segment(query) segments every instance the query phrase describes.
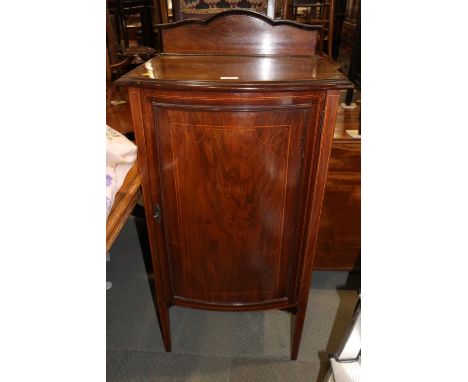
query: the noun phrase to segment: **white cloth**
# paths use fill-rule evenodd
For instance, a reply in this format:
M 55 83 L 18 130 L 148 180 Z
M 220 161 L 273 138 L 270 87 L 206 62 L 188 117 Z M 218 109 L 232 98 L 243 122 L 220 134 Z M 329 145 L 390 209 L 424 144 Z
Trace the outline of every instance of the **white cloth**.
M 114 202 L 116 193 L 122 185 L 128 172 L 133 165 L 137 157 L 137 148 L 134 143 L 133 143 L 120 133 L 107 126 L 106 129 L 106 218 L 107 218 Z

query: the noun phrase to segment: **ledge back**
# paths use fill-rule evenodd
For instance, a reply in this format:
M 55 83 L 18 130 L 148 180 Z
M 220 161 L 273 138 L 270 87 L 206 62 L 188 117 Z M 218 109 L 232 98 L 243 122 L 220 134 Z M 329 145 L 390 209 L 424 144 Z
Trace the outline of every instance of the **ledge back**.
M 314 55 L 316 51 L 317 36 L 322 27 L 314 25 L 307 25 L 285 20 L 275 21 L 261 14 L 255 12 L 242 10 L 234 10 L 219 13 L 205 20 L 193 19 L 167 24 L 158 25 L 161 32 L 162 52 L 176 54 L 192 54 L 279 55 Z

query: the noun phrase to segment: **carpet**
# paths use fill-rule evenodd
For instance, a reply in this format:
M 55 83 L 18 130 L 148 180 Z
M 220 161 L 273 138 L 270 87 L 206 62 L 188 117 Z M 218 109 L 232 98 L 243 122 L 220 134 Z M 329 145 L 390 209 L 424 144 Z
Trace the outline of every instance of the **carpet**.
M 359 276 L 343 272 L 314 272 L 302 341 L 297 361 L 290 361 L 290 314 L 281 311 L 247 312 L 214 312 L 175 307 L 170 308 L 172 353 L 165 353 L 152 298 L 151 283 L 148 278 L 147 268 L 149 264 L 147 242 L 139 240 L 139 231 L 145 229 L 139 220 L 130 217 L 110 252 L 111 261 L 107 263 L 107 279 L 114 285 L 107 292 L 107 381 L 321 381 L 329 367 L 327 354 L 337 349 L 350 323 L 358 297 L 356 290 L 359 286 Z

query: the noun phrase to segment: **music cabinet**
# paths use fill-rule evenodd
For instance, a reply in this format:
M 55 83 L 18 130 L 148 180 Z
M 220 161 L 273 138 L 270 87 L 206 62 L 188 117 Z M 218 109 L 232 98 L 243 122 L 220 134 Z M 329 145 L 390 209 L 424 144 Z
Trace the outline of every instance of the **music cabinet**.
M 171 350 L 169 307 L 173 305 L 210 310 L 239 311 L 281 309 L 290 310 L 295 320 L 292 336 L 291 359 L 297 358 L 308 299 L 321 208 L 340 89 L 347 89 L 353 85 L 315 51 L 319 27 L 287 21 L 275 21 L 254 12 L 233 10 L 218 14 L 206 20 L 188 20 L 160 26 L 163 52 L 118 80 L 118 84 L 128 86 L 133 121 L 138 149 L 138 156 L 154 272 L 156 300 L 165 350 Z

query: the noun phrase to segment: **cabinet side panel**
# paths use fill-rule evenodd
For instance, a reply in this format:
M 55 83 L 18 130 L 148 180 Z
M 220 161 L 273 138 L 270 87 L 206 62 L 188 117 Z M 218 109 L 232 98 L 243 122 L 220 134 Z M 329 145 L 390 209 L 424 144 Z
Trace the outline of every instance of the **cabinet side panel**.
M 311 191 L 308 202 L 308 214 L 303 257 L 299 268 L 300 272 L 299 281 L 297 285 L 297 289 L 299 305 L 306 306 L 310 287 L 316 245 L 325 188 L 335 123 L 336 113 L 339 101 L 339 91 L 332 90 L 327 92 L 324 110 L 323 122 L 320 134 L 317 156 L 317 163 L 316 172 L 311 172 L 314 180 L 310 183 Z
M 146 222 L 148 229 L 156 290 L 156 294 L 163 293 L 167 304 L 173 303 L 171 302 L 173 294 L 169 268 L 165 248 L 165 238 L 163 225 L 157 223 L 154 218 L 154 213 L 157 206 L 162 204 L 162 199 L 159 184 L 159 171 L 155 171 L 158 161 L 158 157 L 155 142 L 153 127 L 154 126 L 151 99 L 151 92 L 143 89 L 130 89 L 130 100 L 132 108 L 132 114 L 139 156 L 138 156 L 142 182 L 142 187 L 146 217 Z M 157 286 L 160 281 L 161 285 Z
M 153 199 L 149 174 L 152 173 L 150 163 L 151 153 L 147 153 L 146 140 L 145 125 L 148 126 L 148 120 L 151 116 L 145 113 L 146 106 L 140 89 L 131 88 L 129 91 L 129 97 L 131 105 L 132 117 L 138 150 L 138 158 L 145 208 L 145 212 L 150 244 L 152 262 L 153 266 L 156 303 L 158 310 L 162 337 L 166 351 L 170 351 L 171 346 L 170 328 L 168 306 L 171 301 L 171 295 L 170 284 L 167 278 L 169 276 L 162 257 L 157 255 L 162 252 L 160 250 L 161 241 L 157 239 L 161 237 L 161 233 L 155 225 L 153 220 L 152 213 Z
M 336 115 L 339 99 L 339 91 L 327 91 L 322 126 L 319 132 L 317 159 L 317 164 L 310 173 L 311 177 L 309 199 L 307 203 L 307 219 L 306 234 L 303 253 L 299 265 L 299 278 L 297 284 L 297 300 L 298 304 L 295 317 L 294 328 L 292 339 L 292 344 L 291 359 L 297 359 L 305 318 L 306 310 L 310 287 L 314 257 L 320 218 L 331 147 L 332 143 Z

